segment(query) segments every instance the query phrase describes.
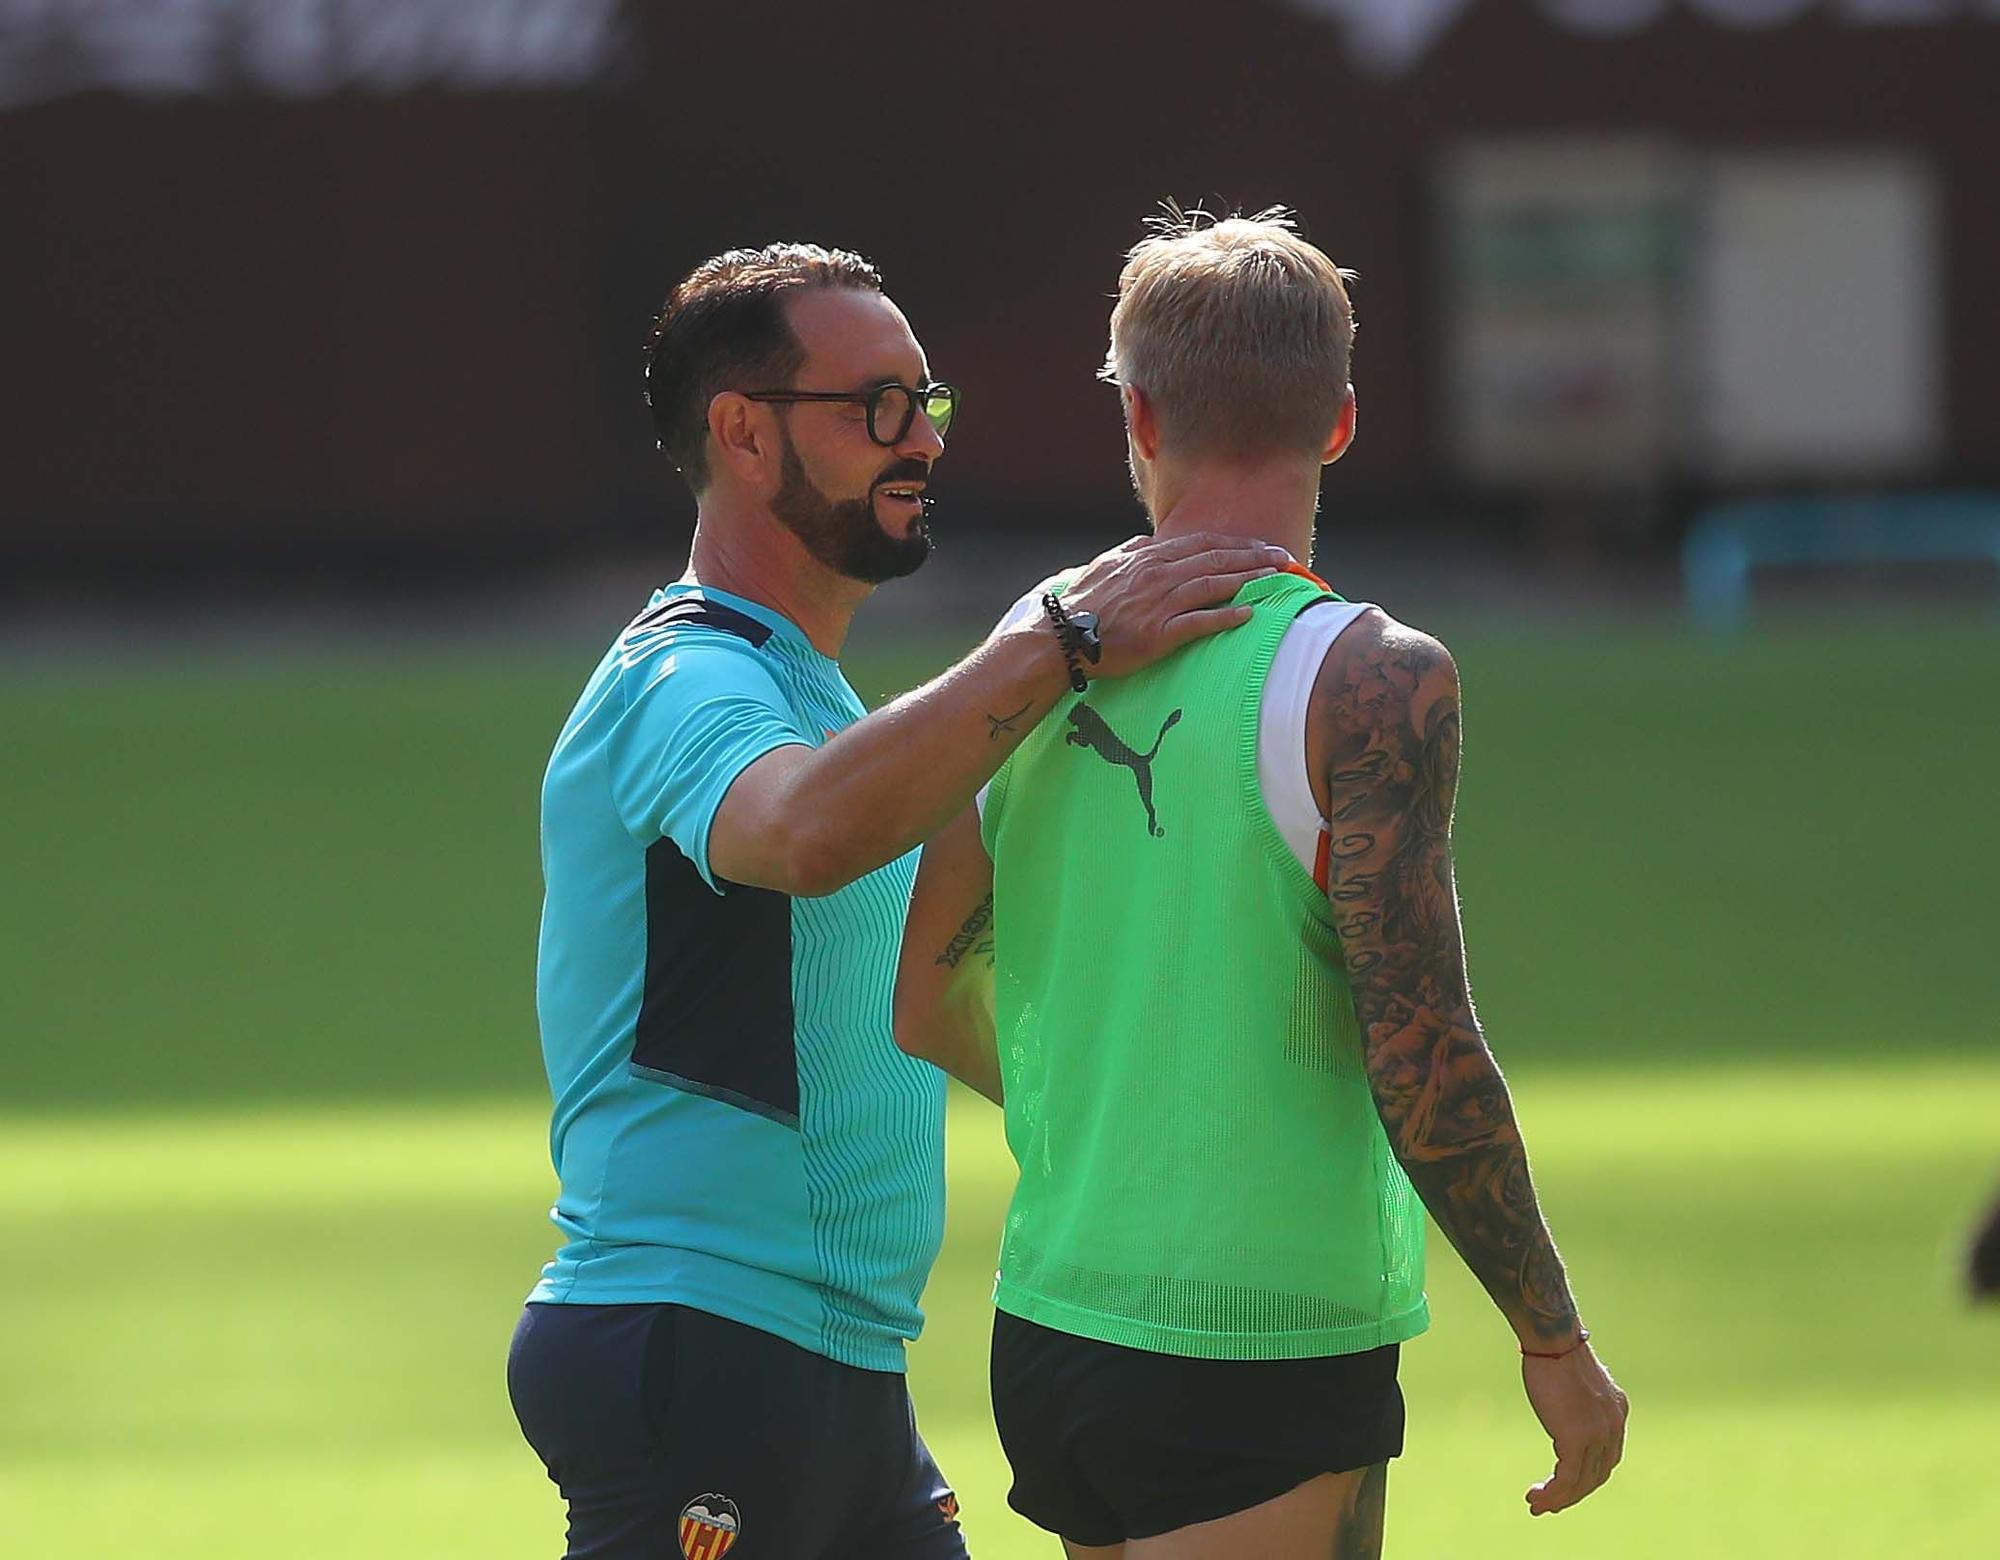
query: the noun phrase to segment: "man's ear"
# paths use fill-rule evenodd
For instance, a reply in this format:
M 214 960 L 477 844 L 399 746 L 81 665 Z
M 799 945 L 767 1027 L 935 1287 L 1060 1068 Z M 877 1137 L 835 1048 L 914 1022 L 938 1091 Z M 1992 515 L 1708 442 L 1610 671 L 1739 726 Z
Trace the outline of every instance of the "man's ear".
M 1121 398 L 1133 447 L 1140 457 L 1150 462 L 1157 458 L 1159 447 L 1159 429 L 1157 413 L 1148 396 L 1140 389 L 1127 385 L 1121 387 Z
M 1342 457 L 1352 445 L 1357 428 L 1357 402 L 1354 390 L 1351 384 L 1346 387 L 1345 395 L 1337 420 L 1322 457 L 1322 464 L 1330 464 Z
M 708 434 L 713 446 L 711 468 L 719 463 L 727 468 L 741 481 L 755 487 L 776 470 L 778 451 L 772 424 L 758 405 L 737 392 L 723 391 L 711 398 L 707 413 Z

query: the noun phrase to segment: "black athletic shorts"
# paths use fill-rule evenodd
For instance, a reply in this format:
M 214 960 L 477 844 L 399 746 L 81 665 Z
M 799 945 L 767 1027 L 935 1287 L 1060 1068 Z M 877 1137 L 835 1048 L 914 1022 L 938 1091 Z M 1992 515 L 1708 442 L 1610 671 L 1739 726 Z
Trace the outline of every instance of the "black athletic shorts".
M 1249 1509 L 1324 1473 L 1367 1467 L 1401 1454 L 1405 1409 L 1396 1377 L 1399 1349 L 1394 1345 L 1351 1355 L 1275 1361 L 1219 1361 L 1175 1356 L 1082 1339 L 997 1311 L 991 1362 L 993 1408 L 1001 1442 L 1014 1474 L 1009 1504 L 1037 1525 L 1081 1545 L 1100 1546 L 1149 1537 Z
M 569 1506 L 568 1556 L 575 1560 L 792 1560 L 966 1560 L 955 1498 L 918 1435 L 904 1376 L 844 1366 L 754 1328 L 680 1306 L 530 1304 L 516 1329 L 508 1362 L 509 1391 L 521 1427 Z

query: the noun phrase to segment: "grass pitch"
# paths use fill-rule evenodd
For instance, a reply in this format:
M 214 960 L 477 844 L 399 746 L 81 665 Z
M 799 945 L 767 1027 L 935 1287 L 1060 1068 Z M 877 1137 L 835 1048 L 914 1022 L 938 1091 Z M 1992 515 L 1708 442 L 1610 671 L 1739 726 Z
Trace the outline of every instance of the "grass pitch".
M 547 746 L 595 651 L 566 656 L 281 657 L 259 665 L 74 665 L 0 681 L 4 1000 L 0 1074 L 0 1337 L 0 1552 L 239 1558 L 552 1555 L 560 1549 L 559 1508 L 510 1421 L 500 1363 L 519 1300 L 554 1243 L 532 1015 L 536 785 Z M 1664 634 L 1513 639 L 1450 634 L 1468 690 L 1459 872 L 1481 1013 L 1516 1083 L 1547 1206 L 1601 1343 L 1636 1400 L 1628 1467 L 1579 1511 L 1531 1523 L 1519 1493 L 1547 1469 L 1503 1329 L 1440 1243 L 1432 1249 L 1433 1332 L 1406 1351 L 1410 1452 L 1391 1477 L 1392 1555 L 1976 1555 L 2000 1532 L 2000 1314 L 1969 1314 L 1954 1291 L 1956 1241 L 2000 1170 L 2000 967 L 1992 958 L 2000 645 L 1982 624 L 1919 630 L 1862 625 L 1707 646 Z M 955 1102 L 952 1228 L 913 1365 L 924 1427 L 960 1492 L 980 1560 L 1054 1552 L 1008 1513 L 982 1385 L 987 1293 L 1008 1169 L 991 1112 Z M 855 668 L 866 692 L 906 686 L 943 659 L 935 648 Z
M 18 1263 L 0 1304 L 11 1359 L 0 1383 L 0 1552 L 226 1560 L 550 1556 L 561 1552 L 560 1505 L 510 1421 L 500 1365 L 522 1292 L 550 1246 L 541 1108 L 521 1102 L 11 1118 L 0 1133 L 0 1239 Z M 1604 1350 L 1636 1401 L 1627 1466 L 1576 1512 L 1534 1522 L 1519 1501 L 1549 1457 L 1521 1396 L 1510 1337 L 1447 1254 L 1433 1248 L 1434 1329 L 1405 1349 L 1409 1452 L 1392 1473 L 1391 1555 L 1959 1557 L 1986 1552 L 2000 1515 L 1990 1456 L 2000 1440 L 2000 1316 L 1967 1314 L 1952 1284 L 1951 1249 L 1993 1167 L 2000 1069 L 1933 1063 L 1619 1077 L 1554 1071 L 1519 1085 L 1544 1192 Z M 1055 1555 L 1054 1546 L 1004 1508 L 1006 1473 L 991 1431 L 983 1373 L 990 1273 L 1010 1171 L 991 1108 L 965 1095 L 953 1101 L 951 1237 L 926 1299 L 932 1322 L 912 1365 L 922 1427 L 964 1500 L 964 1520 L 979 1560 Z
M 36 1104 L 524 1095 L 541 1089 L 532 1007 L 539 781 L 550 744 L 598 652 L 588 645 L 569 655 L 284 656 L 237 664 L 74 665 L 0 680 L 8 756 L 1 768 L 0 945 L 7 963 L 8 1044 L 0 1048 L 0 1102 Z M 1966 625 L 1773 635 L 1730 647 L 1657 632 L 1522 639 L 1451 635 L 1466 687 L 1458 871 L 1475 991 L 1506 1060 L 1617 1066 L 1769 1056 L 1991 1055 L 2000 986 L 1990 885 L 2000 837 L 1992 806 L 2000 749 L 2000 635 Z M 851 667 L 864 694 L 910 687 L 961 647 L 928 646 Z

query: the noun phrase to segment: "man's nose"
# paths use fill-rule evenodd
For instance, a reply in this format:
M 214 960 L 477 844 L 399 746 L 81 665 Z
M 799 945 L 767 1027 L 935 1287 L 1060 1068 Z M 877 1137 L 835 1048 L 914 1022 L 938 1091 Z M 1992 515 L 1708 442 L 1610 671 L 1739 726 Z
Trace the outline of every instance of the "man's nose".
M 921 459 L 928 463 L 941 456 L 945 447 L 944 440 L 920 404 L 904 437 L 895 448 L 895 453 L 902 458 Z

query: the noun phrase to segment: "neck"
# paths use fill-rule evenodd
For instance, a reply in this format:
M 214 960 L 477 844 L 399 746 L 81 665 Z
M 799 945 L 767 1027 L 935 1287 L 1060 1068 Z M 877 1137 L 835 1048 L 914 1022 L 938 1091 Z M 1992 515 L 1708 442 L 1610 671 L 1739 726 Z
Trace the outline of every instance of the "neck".
M 837 659 L 857 609 L 874 588 L 836 573 L 813 557 L 795 535 L 762 506 L 711 492 L 700 501 L 688 566 L 681 581 L 721 589 L 777 611 L 799 627 L 819 652 Z
M 1311 559 L 1318 504 L 1320 467 L 1293 459 L 1242 464 L 1217 461 L 1177 462 L 1162 458 L 1152 463 L 1145 496 L 1157 535 L 1166 536 L 1202 531 L 1245 537 L 1285 547 L 1301 564 Z

